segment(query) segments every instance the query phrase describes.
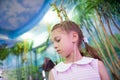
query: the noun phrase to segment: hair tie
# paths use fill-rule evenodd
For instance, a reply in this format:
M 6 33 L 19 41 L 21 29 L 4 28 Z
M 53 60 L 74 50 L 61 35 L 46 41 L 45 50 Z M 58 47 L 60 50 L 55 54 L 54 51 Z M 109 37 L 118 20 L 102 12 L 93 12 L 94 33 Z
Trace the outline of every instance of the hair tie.
M 88 43 L 88 39 L 85 37 L 84 36 L 83 41 L 86 43 Z

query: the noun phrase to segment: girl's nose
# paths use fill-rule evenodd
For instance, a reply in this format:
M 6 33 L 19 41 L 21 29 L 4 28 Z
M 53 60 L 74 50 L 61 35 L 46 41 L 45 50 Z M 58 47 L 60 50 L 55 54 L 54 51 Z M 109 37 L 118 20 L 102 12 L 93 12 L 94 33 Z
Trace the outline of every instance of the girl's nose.
M 54 48 L 57 49 L 58 48 L 58 44 L 56 43 L 54 43 Z

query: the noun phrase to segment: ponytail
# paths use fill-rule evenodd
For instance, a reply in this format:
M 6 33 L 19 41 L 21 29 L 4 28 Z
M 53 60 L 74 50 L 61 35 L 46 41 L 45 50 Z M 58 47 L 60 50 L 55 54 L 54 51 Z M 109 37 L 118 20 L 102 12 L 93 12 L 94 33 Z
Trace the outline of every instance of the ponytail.
M 98 59 L 102 61 L 101 57 L 99 56 L 97 50 L 89 45 L 88 44 L 87 42 L 84 42 L 87 53 L 92 57 L 96 59 Z

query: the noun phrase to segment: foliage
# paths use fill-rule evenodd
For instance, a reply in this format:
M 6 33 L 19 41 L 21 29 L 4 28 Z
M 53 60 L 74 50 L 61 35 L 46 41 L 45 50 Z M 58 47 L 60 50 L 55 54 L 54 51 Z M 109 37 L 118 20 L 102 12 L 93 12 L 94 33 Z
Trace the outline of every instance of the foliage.
M 120 47 L 119 38 L 114 36 L 114 34 L 111 29 L 111 27 L 117 28 L 119 32 L 120 30 L 120 28 L 118 24 L 117 25 L 117 20 L 119 20 L 119 13 L 120 9 L 119 8 L 120 4 L 118 2 L 116 6 L 116 4 L 117 0 L 113 1 L 114 0 L 67 0 L 65 4 L 68 6 L 70 6 L 71 5 L 73 9 L 73 14 L 75 14 L 71 16 L 74 16 L 71 18 L 75 20 L 74 21 L 80 24 L 80 26 L 82 29 L 85 28 L 91 38 L 95 45 L 98 50 L 99 53 L 102 57 L 104 61 L 107 65 L 109 69 L 110 69 L 112 74 L 115 79 L 119 79 L 119 74 L 118 70 L 120 70 L 120 65 L 118 56 L 116 52 L 116 50 L 120 49 Z M 110 59 L 109 61 L 105 58 L 107 57 Z M 69 12 L 72 10 L 71 8 Z M 111 36 L 111 40 L 110 38 L 109 36 Z M 59 5 L 61 5 L 60 3 Z M 114 60 L 113 58 L 114 56 Z M 106 30 L 107 29 L 109 30 Z M 109 33 L 111 34 L 108 34 Z
M 120 22 L 120 1 L 118 0 L 105 0 L 108 4 L 111 12 L 115 18 L 117 18 Z
M 24 47 L 22 40 L 21 42 L 17 42 L 11 49 L 11 51 L 14 55 L 19 56 L 19 54 L 23 52 L 24 48 L 23 45 Z
M 116 44 L 115 44 L 113 39 L 111 35 L 109 38 L 115 49 L 115 50 L 120 57 L 120 50 Z M 114 34 L 117 39 L 119 42 L 120 44 L 120 34 Z
M 7 58 L 9 54 L 9 48 L 2 48 L 4 49 L 0 49 L 0 60 L 3 60 Z

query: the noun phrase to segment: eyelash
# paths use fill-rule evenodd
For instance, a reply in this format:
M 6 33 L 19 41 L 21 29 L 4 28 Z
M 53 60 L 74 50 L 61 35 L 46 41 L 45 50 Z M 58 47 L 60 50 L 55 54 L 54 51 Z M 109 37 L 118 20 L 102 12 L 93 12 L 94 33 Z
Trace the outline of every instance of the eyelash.
M 56 39 L 56 42 L 60 42 L 60 39 Z
M 59 40 L 56 41 L 59 42 L 60 42 L 60 38 Z

